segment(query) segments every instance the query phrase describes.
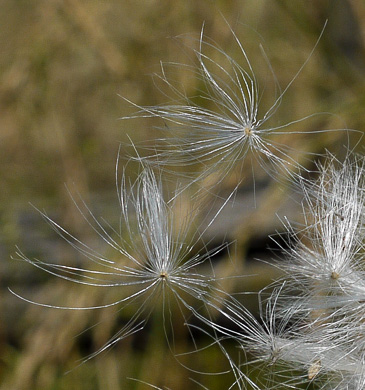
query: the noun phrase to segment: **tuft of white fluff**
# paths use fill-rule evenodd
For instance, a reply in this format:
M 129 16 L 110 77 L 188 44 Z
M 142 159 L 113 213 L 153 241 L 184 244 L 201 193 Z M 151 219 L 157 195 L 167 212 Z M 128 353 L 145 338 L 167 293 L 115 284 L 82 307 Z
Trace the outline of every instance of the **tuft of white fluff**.
M 129 189 L 123 172 L 118 188 L 118 195 L 121 212 L 121 229 L 119 233 L 112 228 L 110 234 L 102 223 L 97 219 L 83 201 L 75 202 L 79 211 L 90 226 L 109 247 L 110 256 L 106 257 L 75 237 L 41 211 L 42 216 L 51 227 L 55 231 L 86 259 L 82 267 L 58 264 L 29 258 L 19 249 L 17 254 L 19 258 L 53 275 L 73 283 L 86 285 L 97 288 L 113 289 L 113 296 L 118 298 L 109 303 L 84 307 L 66 307 L 32 301 L 11 290 L 13 294 L 28 302 L 52 308 L 76 310 L 89 310 L 117 306 L 119 311 L 132 304 L 136 304 L 136 310 L 124 328 L 116 334 L 98 351 L 91 357 L 111 346 L 120 340 L 143 328 L 157 301 L 162 301 L 164 322 L 170 321 L 169 317 L 173 310 L 170 305 L 174 304 L 183 316 L 194 311 L 193 302 L 199 301 L 199 306 L 209 303 L 210 290 L 214 288 L 215 280 L 214 276 L 207 276 L 206 270 L 200 274 L 197 268 L 222 247 L 219 247 L 203 254 L 192 254 L 196 240 L 188 239 L 194 211 L 189 212 L 185 221 L 174 221 L 174 205 L 164 200 L 161 176 L 157 176 L 147 164 Z
M 242 60 L 238 62 L 213 42 L 206 39 L 202 29 L 198 49 L 193 49 L 198 66 L 174 63 L 175 68 L 179 66 L 191 72 L 192 77 L 200 81 L 204 88 L 198 91 L 198 96 L 190 98 L 167 78 L 164 66 L 159 77 L 175 97 L 172 102 L 163 105 L 138 107 L 139 111 L 136 115 L 123 118 L 150 117 L 160 118 L 164 123 L 163 131 L 167 132 L 168 136 L 155 141 L 152 147 L 148 148 L 152 154 L 144 159 L 168 171 L 175 167 L 186 167 L 182 175 L 190 181 L 188 185 L 197 182 L 201 183 L 212 174 L 215 178 L 215 185 L 222 181 L 234 168 L 239 166 L 249 156 L 257 161 L 268 174 L 278 177 L 282 174 L 297 177 L 300 165 L 289 145 L 282 144 L 282 134 L 299 134 L 298 130 L 293 131 L 292 126 L 314 115 L 273 126 L 269 124 L 280 105 L 284 95 L 302 70 L 312 53 L 283 91 L 280 87 L 273 72 L 273 81 L 277 93 L 270 107 L 264 113 L 260 104 L 262 93 L 248 55 L 235 33 L 231 30 Z M 321 133 L 317 131 L 306 131 L 306 133 Z M 201 167 L 194 172 L 198 163 Z

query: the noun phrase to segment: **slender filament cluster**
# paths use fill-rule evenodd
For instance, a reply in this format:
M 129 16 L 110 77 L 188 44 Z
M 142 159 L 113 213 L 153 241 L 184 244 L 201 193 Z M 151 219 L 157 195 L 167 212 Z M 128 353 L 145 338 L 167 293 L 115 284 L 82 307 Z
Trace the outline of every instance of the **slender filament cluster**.
M 140 157 L 138 147 L 143 148 L 145 144 L 133 146 L 134 158 L 140 165 L 138 177 L 134 182 L 119 171 L 120 161 L 118 157 L 116 176 L 120 223 L 119 230 L 96 218 L 84 201 L 73 198 L 77 209 L 105 249 L 105 253 L 80 240 L 41 211 L 42 218 L 83 258 L 78 264 L 72 265 L 29 258 L 18 248 L 17 257 L 50 274 L 81 287 L 104 289 L 106 301 L 80 307 L 64 306 L 47 302 L 35 302 L 11 290 L 13 294 L 28 302 L 47 307 L 74 310 L 87 310 L 114 307 L 120 312 L 132 313 L 125 326 L 110 338 L 92 357 L 125 338 L 143 329 L 150 316 L 156 311 L 162 312 L 162 323 L 168 339 L 167 325 L 174 324 L 176 311 L 185 325 L 208 334 L 227 360 L 234 379 L 231 387 L 255 389 L 303 388 L 312 385 L 319 389 L 364 390 L 365 384 L 365 159 L 349 152 L 343 162 L 328 153 L 320 158 L 315 170 L 303 169 L 288 143 L 282 143 L 282 135 L 294 137 L 304 132 L 295 128 L 304 118 L 281 124 L 273 119 L 288 89 L 302 69 L 282 91 L 272 71 L 276 94 L 268 108 L 261 108 L 262 91 L 244 47 L 232 31 L 233 39 L 239 51 L 239 59 L 235 59 L 205 37 L 203 29 L 194 53 L 196 65 L 183 65 L 202 85 L 194 97 L 188 97 L 167 78 L 163 65 L 160 79 L 175 97 L 166 105 L 140 107 L 133 117 L 156 117 L 162 119 L 167 135 L 155 141 L 146 157 Z M 199 197 L 205 179 L 215 176 L 208 192 L 212 199 L 217 199 L 216 186 L 249 156 L 255 159 L 269 176 L 287 176 L 303 200 L 297 207 L 302 211 L 303 220 L 297 225 L 282 217 L 284 232 L 280 240 L 273 237 L 285 258 L 276 264 L 284 276 L 258 294 L 259 313 L 252 313 L 244 304 L 246 295 L 234 294 L 245 290 L 245 285 L 233 286 L 235 278 L 222 267 L 216 269 L 212 257 L 228 244 L 224 243 L 211 250 L 206 249 L 202 237 L 224 208 L 245 176 L 242 168 L 234 191 L 225 197 L 217 213 L 202 227 L 204 207 L 196 207 L 191 199 Z M 183 175 L 176 174 L 176 190 L 173 195 L 166 196 L 164 175 L 173 172 L 173 167 L 179 167 Z M 176 207 L 179 197 L 187 193 L 189 208 L 179 219 Z M 227 340 L 240 350 L 240 358 L 233 357 L 225 346 Z M 322 131 L 309 129 L 306 133 L 312 137 Z M 201 189 L 192 193 L 191 184 Z

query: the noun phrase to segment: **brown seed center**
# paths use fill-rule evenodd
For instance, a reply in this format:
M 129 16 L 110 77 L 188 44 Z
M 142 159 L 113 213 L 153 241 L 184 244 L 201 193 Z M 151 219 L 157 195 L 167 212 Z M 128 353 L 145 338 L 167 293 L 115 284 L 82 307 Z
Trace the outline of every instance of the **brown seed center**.
M 249 127 L 245 127 L 244 131 L 247 136 L 253 135 L 252 134 L 252 129 Z

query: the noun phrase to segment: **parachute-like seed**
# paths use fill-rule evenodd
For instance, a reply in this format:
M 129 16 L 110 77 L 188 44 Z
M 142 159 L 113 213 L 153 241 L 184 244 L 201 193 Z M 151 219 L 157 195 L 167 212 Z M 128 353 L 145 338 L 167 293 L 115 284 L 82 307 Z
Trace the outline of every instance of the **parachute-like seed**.
M 326 323 L 320 317 L 306 322 L 304 318 L 297 319 L 295 307 L 291 304 L 285 312 L 279 310 L 278 305 L 282 293 L 287 287 L 285 281 L 280 287 L 275 289 L 266 302 L 259 301 L 260 317 L 257 318 L 245 308 L 243 304 L 232 297 L 228 297 L 220 314 L 225 318 L 224 325 L 202 317 L 202 321 L 208 324 L 220 335 L 231 338 L 236 341 L 245 353 L 246 359 L 239 365 L 231 360 L 231 366 L 236 372 L 236 376 L 248 380 L 250 367 L 260 368 L 260 375 L 256 384 L 256 388 L 275 388 L 279 386 L 286 388 L 295 388 L 314 380 L 321 388 L 325 388 L 329 383 L 338 388 L 344 388 L 358 382 L 364 371 L 364 356 L 352 347 L 345 329 L 341 329 L 341 322 Z M 228 359 L 232 358 L 227 354 Z
M 364 244 L 365 178 L 364 172 L 365 160 L 361 157 L 349 157 L 342 163 L 338 162 L 333 156 L 329 156 L 325 165 L 319 165 L 319 176 L 317 180 L 311 183 L 307 182 L 302 184 L 305 198 L 304 210 L 305 218 L 305 224 L 299 233 L 294 232 L 294 228 L 287 222 L 286 226 L 294 238 L 288 249 L 283 248 L 288 258 L 288 262 L 283 263 L 283 267 L 291 282 L 293 287 L 302 291 L 303 309 L 307 304 L 308 310 L 321 309 L 338 309 L 345 306 L 352 307 L 351 303 L 365 301 L 365 275 L 363 262 Z
M 285 93 L 297 77 L 312 53 L 285 89 L 281 90 L 274 75 L 273 77 L 278 93 L 271 106 L 262 115 L 259 105 L 261 99 L 259 84 L 248 56 L 237 36 L 231 31 L 241 55 L 241 63 L 232 58 L 222 49 L 205 38 L 202 30 L 198 48 L 194 52 L 198 63 L 197 67 L 175 63 L 171 65 L 183 67 L 204 84 L 205 90 L 199 91 L 199 101 L 205 103 L 204 107 L 188 97 L 170 82 L 162 65 L 162 73 L 159 77 L 168 87 L 176 97 L 173 104 L 139 107 L 140 111 L 136 115 L 123 118 L 150 117 L 160 117 L 165 123 L 163 130 L 168 133 L 168 137 L 157 140 L 149 150 L 152 154 L 144 159 L 168 171 L 175 167 L 186 167 L 182 175 L 189 180 L 189 185 L 198 181 L 200 182 L 213 174 L 216 179 L 215 186 L 249 155 L 258 161 L 265 171 L 275 176 L 284 173 L 296 178 L 300 166 L 289 145 L 282 144 L 279 137 L 285 134 L 298 134 L 298 131 L 291 131 L 292 126 L 314 115 L 272 127 L 268 123 L 279 107 Z M 202 169 L 194 172 L 196 164 L 201 164 Z M 320 131 L 307 131 L 306 133 L 320 133 Z M 221 64 L 217 57 L 222 59 Z
M 121 211 L 121 232 L 117 233 L 113 228 L 111 233 L 99 222 L 82 200 L 75 203 L 81 214 L 90 226 L 109 247 L 110 256 L 105 257 L 73 236 L 44 213 L 42 215 L 52 228 L 87 260 L 84 267 L 67 266 L 29 258 L 18 249 L 17 253 L 19 258 L 53 275 L 73 283 L 118 290 L 114 294 L 118 299 L 109 303 L 84 307 L 65 307 L 32 301 L 12 291 L 17 296 L 28 302 L 47 307 L 63 309 L 82 310 L 103 308 L 115 306 L 122 310 L 125 306 L 135 303 L 137 308 L 126 326 L 116 334 L 98 351 L 90 356 L 92 357 L 124 338 L 143 328 L 151 313 L 156 300 L 161 297 L 164 310 L 163 316 L 170 315 L 172 300 L 180 309 L 182 315 L 193 311 L 192 300 L 209 305 L 210 290 L 214 288 L 215 277 L 198 272 L 197 268 L 223 247 L 218 247 L 201 255 L 192 253 L 195 241 L 187 242 L 191 220 L 194 216 L 194 212 L 190 213 L 186 219 L 177 225 L 174 220 L 173 204 L 168 204 L 164 199 L 162 192 L 162 182 L 147 165 L 131 188 L 127 189 L 124 172 L 118 187 L 118 195 Z

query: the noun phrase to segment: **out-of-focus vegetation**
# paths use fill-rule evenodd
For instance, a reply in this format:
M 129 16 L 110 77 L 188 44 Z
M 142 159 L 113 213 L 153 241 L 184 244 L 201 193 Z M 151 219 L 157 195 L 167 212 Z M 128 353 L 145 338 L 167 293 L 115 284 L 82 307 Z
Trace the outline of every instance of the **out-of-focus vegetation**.
M 312 118 L 313 130 L 337 128 L 365 129 L 364 105 L 365 101 L 365 5 L 360 1 L 333 1 L 249 0 L 245 1 L 147 0 L 137 1 L 97 0 L 2 0 L 0 16 L 0 182 L 0 280 L 1 286 L 0 315 L 0 390 L 52 389 L 141 389 L 147 386 L 126 378 L 131 377 L 176 390 L 200 388 L 188 378 L 193 377 L 211 390 L 228 388 L 232 378 L 194 374 L 183 367 L 177 360 L 201 372 L 217 372 L 227 369 L 227 364 L 219 352 L 210 349 L 174 359 L 167 346 L 161 323 L 161 313 L 156 313 L 146 330 L 121 342 L 108 351 L 76 368 L 78 361 L 101 347 L 126 319 L 110 309 L 86 312 L 61 311 L 29 305 L 10 294 L 6 287 L 21 291 L 34 301 L 81 307 L 93 291 L 88 288 L 74 290 L 64 281 L 51 278 L 27 265 L 10 259 L 17 245 L 29 256 L 72 264 L 78 261 L 75 253 L 52 231 L 28 202 L 46 211 L 81 240 L 93 240 L 65 188 L 65 183 L 75 192 L 79 192 L 95 213 L 114 223 L 118 223 L 117 200 L 115 196 L 115 163 L 120 142 L 129 142 L 127 134 L 136 142 L 157 136 L 150 120 L 118 121 L 135 110 L 118 94 L 140 105 L 163 103 L 167 99 L 155 88 L 151 74 L 159 71 L 159 61 L 183 62 L 191 56 L 189 33 L 198 38 L 203 24 L 205 34 L 234 57 L 237 47 L 225 18 L 241 41 L 253 63 L 265 64 L 258 44 L 262 44 L 280 85 L 285 88 L 308 57 L 327 19 L 328 25 L 311 58 L 285 95 L 279 112 L 282 123 L 317 112 L 332 113 Z M 244 260 L 251 249 L 264 244 L 254 242 L 260 232 L 273 232 L 274 213 L 283 203 L 282 196 L 267 191 L 266 199 L 254 212 L 254 217 L 241 221 L 234 232 L 244 243 L 237 249 L 238 261 Z M 309 152 L 320 153 L 327 149 L 340 153 L 347 138 L 335 132 L 322 134 L 321 142 L 312 143 L 309 136 L 298 141 Z M 194 349 L 187 337 L 186 327 L 179 324 L 175 332 L 175 351 L 186 352 Z M 176 67 L 174 78 L 183 84 L 188 96 L 196 94 L 197 80 L 185 78 L 184 69 Z M 261 287 L 247 279 L 247 285 L 238 288 L 254 291 Z M 263 65 L 256 75 L 271 80 L 271 75 Z M 94 298 L 100 303 L 106 298 L 100 295 Z

